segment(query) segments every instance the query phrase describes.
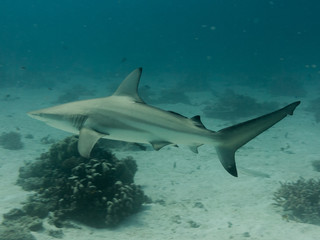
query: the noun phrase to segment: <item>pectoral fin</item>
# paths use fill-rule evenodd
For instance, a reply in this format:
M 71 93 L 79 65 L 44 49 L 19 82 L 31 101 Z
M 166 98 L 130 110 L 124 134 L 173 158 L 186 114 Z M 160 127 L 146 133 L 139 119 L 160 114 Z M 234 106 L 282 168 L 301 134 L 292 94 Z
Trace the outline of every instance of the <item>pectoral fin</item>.
M 92 149 L 96 143 L 99 139 L 106 135 L 95 131 L 89 128 L 81 128 L 79 135 L 78 148 L 78 150 L 81 156 L 89 159 Z

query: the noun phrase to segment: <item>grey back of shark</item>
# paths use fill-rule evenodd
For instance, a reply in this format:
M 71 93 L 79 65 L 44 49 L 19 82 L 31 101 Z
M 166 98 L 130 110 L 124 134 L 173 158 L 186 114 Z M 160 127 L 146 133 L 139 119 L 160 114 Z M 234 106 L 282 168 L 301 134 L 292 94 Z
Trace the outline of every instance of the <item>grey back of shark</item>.
M 233 176 L 238 176 L 235 160 L 235 154 L 236 150 L 284 118 L 288 115 L 292 115 L 295 109 L 300 104 L 300 100 L 290 104 L 285 107 L 271 113 L 221 130 L 216 132 L 208 129 L 203 125 L 199 116 L 188 118 L 176 113 L 160 109 L 146 104 L 140 97 L 138 93 L 138 87 L 142 71 L 140 67 L 129 74 L 120 85 L 114 94 L 108 97 L 72 102 L 27 113 L 32 117 L 45 122 L 50 126 L 79 135 L 78 149 L 81 156 L 89 158 L 91 150 L 100 138 L 140 143 L 150 143 L 156 151 L 165 146 L 181 144 L 188 145 L 193 152 L 198 152 L 198 147 L 204 144 L 210 144 L 214 146 L 218 154 L 220 161 L 225 169 Z

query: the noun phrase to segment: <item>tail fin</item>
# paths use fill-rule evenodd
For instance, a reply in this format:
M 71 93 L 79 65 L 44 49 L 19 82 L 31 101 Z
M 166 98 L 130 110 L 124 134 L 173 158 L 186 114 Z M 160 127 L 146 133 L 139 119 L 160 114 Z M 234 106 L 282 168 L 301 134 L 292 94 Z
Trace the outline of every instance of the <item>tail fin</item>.
M 236 177 L 238 176 L 237 171 L 235 160 L 235 154 L 236 150 L 272 126 L 284 118 L 288 115 L 292 115 L 295 109 L 300 103 L 300 101 L 297 101 L 283 108 L 273 112 L 251 120 L 229 127 L 223 129 L 215 133 L 221 142 L 221 143 L 216 149 L 220 161 L 225 169 L 232 175 Z

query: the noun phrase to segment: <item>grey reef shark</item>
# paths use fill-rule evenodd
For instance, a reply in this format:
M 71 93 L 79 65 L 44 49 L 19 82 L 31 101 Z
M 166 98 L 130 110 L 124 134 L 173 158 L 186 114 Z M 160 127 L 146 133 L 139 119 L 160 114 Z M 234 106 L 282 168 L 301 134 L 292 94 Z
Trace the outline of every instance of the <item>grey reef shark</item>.
M 235 160 L 235 152 L 242 146 L 284 118 L 288 115 L 292 115 L 295 109 L 300 104 L 300 100 L 290 104 L 276 111 L 236 125 L 222 129 L 216 132 L 208 129 L 203 125 L 199 115 L 189 118 L 185 117 L 177 113 L 160 109 L 146 104 L 140 97 L 138 93 L 138 87 L 142 71 L 142 68 L 138 68 L 129 74 L 122 82 L 113 95 L 107 97 L 73 102 L 68 103 L 35 111 L 28 112 L 31 117 L 44 122 L 53 127 L 79 135 L 78 150 L 81 156 L 89 159 L 91 150 L 100 138 L 138 143 L 150 143 L 156 151 L 165 146 L 182 144 L 190 147 L 193 152 L 198 153 L 198 147 L 204 144 L 210 144 L 214 146 L 221 163 L 228 173 L 236 177 L 238 176 Z

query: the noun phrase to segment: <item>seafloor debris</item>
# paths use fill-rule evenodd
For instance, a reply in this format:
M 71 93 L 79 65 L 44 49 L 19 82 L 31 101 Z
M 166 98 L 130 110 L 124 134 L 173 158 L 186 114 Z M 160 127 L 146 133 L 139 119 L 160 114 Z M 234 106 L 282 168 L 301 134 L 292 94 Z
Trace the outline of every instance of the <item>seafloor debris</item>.
M 12 132 L 12 131 L 8 133 L 4 132 L 0 137 L 0 144 L 3 148 L 11 150 L 18 150 L 23 148 L 23 144 L 21 140 L 21 134 L 16 132 Z
M 248 117 L 265 113 L 273 110 L 278 108 L 278 104 L 274 102 L 270 102 L 258 103 L 254 98 L 247 96 L 234 93 L 232 90 L 226 90 L 225 93 L 220 96 L 215 104 L 211 104 L 206 106 L 203 110 L 204 114 L 208 117 L 225 120 L 231 120 Z
M 274 194 L 275 205 L 281 206 L 283 208 L 284 212 L 283 216 L 286 216 L 286 218 L 300 222 L 315 224 L 320 225 L 320 180 L 311 179 L 307 180 L 302 178 L 294 182 L 281 183 L 281 186 Z
M 138 211 L 146 199 L 146 197 L 140 187 L 134 184 L 134 176 L 137 170 L 137 166 L 134 160 L 130 157 L 119 161 L 111 152 L 98 146 L 93 149 L 92 154 L 92 158 L 88 159 L 81 157 L 77 150 L 77 143 L 78 139 L 75 137 L 68 137 L 63 141 L 53 144 L 49 152 L 42 154 L 37 161 L 20 168 L 20 173 L 18 183 L 26 190 L 31 190 L 36 191 L 24 205 L 23 210 L 30 216 L 35 216 L 41 219 L 47 216 L 49 212 L 52 212 L 51 222 L 57 227 L 62 227 L 67 220 L 75 220 L 94 227 L 102 227 L 115 226 L 122 220 L 128 216 Z

